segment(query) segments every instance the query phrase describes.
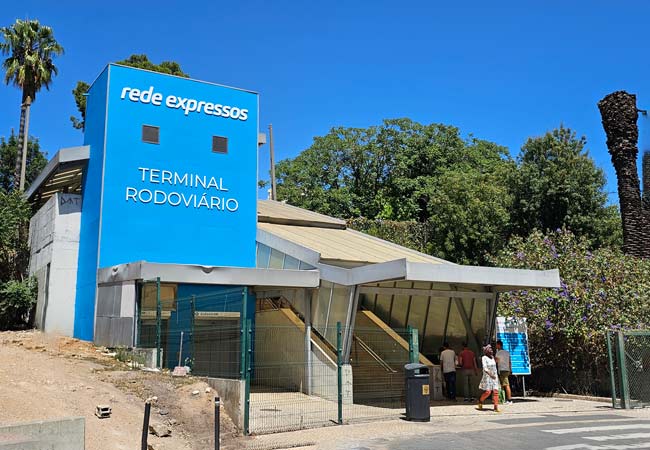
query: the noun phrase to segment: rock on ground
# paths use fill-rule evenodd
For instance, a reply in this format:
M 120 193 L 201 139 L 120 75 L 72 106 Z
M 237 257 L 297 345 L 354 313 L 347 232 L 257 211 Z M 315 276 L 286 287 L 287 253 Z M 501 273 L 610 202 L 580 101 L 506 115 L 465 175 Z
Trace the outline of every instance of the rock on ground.
M 173 430 L 172 435 L 164 438 L 149 435 L 149 441 L 156 449 L 195 450 L 213 447 L 213 398 L 216 393 L 203 394 L 207 384 L 194 377 L 173 378 L 168 374 L 129 370 L 128 366 L 109 355 L 105 348 L 97 348 L 90 343 L 34 331 L 20 332 L 0 332 L 0 394 L 0 424 L 10 424 L 39 420 L 79 416 L 85 417 L 86 450 L 132 450 L 140 445 L 145 399 L 154 396 L 159 397 L 155 407 L 170 412 L 164 418 Z M 222 448 L 238 448 L 233 438 L 238 432 L 226 414 L 222 413 Z M 107 404 L 113 409 L 109 419 L 99 419 L 94 415 L 97 404 Z M 192 396 L 191 391 L 201 390 L 201 395 Z

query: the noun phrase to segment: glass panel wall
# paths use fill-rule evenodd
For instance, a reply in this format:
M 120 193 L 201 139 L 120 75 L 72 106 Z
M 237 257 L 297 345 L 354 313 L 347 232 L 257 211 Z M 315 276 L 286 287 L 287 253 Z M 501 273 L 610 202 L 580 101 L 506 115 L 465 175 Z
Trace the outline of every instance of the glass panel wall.
M 408 325 L 409 325 L 417 329 L 420 337 L 420 343 L 425 332 L 424 326 L 428 303 L 428 297 L 422 296 L 412 296 L 411 299 L 410 309 L 408 317 Z
M 285 255 L 283 269 L 296 270 L 300 269 L 299 268 L 300 261 L 297 259 L 289 255 Z
M 466 328 L 460 314 L 455 300 L 452 300 L 446 331 L 446 340 L 453 349 L 460 349 L 462 346 L 462 342 L 466 341 L 467 335 Z
M 360 307 L 371 311 L 392 328 L 399 329 L 410 326 L 417 329 L 420 336 L 420 351 L 431 360 L 437 363 L 440 348 L 446 339 L 455 350 L 460 350 L 462 342 L 467 341 L 471 346 L 472 341 L 466 327 L 455 300 L 448 297 L 436 296 L 431 297 L 425 294 L 431 293 L 435 295 L 436 290 L 450 291 L 451 287 L 445 284 L 424 282 L 401 282 L 382 283 L 378 286 L 385 288 L 413 289 L 414 295 L 398 291 L 375 294 L 360 294 Z M 472 333 L 480 345 L 485 339 L 487 327 L 487 309 L 488 303 L 486 299 L 461 298 L 460 301 L 470 324 Z
M 285 254 L 277 250 L 271 248 L 271 252 L 269 266 L 270 269 L 282 269 L 283 267 Z
M 378 316 L 385 322 L 388 323 L 390 320 L 391 308 L 393 297 L 392 295 L 384 294 L 378 294 L 376 299 L 376 303 L 375 308 L 373 312 Z
M 259 268 L 268 268 L 271 249 L 267 246 L 263 244 L 257 243 L 257 257 L 256 266 Z
M 407 324 L 407 315 L 409 311 L 410 296 L 406 295 L 395 295 L 393 299 L 390 322 L 389 324 L 392 328 L 397 329 L 401 329 L 406 328 Z
M 426 320 L 426 333 L 422 341 L 421 352 L 429 358 L 433 363 L 438 363 L 440 350 L 442 346 L 446 320 L 450 302 L 448 298 L 440 297 L 431 297 L 428 314 Z
M 484 340 L 487 332 L 486 328 L 487 320 L 487 308 L 488 300 L 484 299 L 474 299 L 471 318 L 472 328 L 474 331 L 478 341 L 479 345 L 484 344 Z
M 350 288 L 342 285 L 334 284 L 333 289 L 332 296 L 327 324 L 326 338 L 332 345 L 336 345 L 337 340 L 336 331 L 336 326 L 337 322 L 340 322 L 344 328 L 346 324 L 350 298 Z
M 257 256 L 256 267 L 259 268 L 287 269 L 292 270 L 305 270 L 314 269 L 314 267 L 291 256 L 258 242 L 257 245 Z
M 312 304 L 312 326 L 324 336 L 327 325 L 327 318 L 329 310 L 333 283 L 323 280 L 321 280 L 320 286 L 315 304 Z

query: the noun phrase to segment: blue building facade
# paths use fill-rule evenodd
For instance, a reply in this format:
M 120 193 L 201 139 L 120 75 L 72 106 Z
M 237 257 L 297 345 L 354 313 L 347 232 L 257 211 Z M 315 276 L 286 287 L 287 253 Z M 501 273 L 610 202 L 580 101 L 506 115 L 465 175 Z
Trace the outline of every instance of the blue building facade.
M 255 267 L 258 115 L 258 95 L 252 92 L 174 76 L 110 64 L 101 73 L 88 91 L 84 145 L 90 146 L 90 155 L 82 183 L 83 199 L 81 219 L 75 305 L 74 336 L 86 340 L 93 340 L 98 269 L 139 261 L 210 266 Z

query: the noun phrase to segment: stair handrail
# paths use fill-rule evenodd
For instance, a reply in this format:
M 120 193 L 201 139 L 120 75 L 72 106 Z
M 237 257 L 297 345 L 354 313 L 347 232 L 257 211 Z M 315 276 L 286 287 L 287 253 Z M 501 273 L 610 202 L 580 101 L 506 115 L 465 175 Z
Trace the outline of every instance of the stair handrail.
M 385 361 L 366 343 L 359 337 L 353 334 L 353 339 L 357 341 L 361 347 L 378 363 L 389 373 L 396 373 L 398 372 L 394 369 Z

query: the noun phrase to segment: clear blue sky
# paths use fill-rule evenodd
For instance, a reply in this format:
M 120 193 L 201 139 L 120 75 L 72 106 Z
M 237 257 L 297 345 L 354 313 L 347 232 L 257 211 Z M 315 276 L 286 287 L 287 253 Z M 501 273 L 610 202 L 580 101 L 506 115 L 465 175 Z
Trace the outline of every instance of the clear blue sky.
M 77 80 L 92 81 L 107 62 L 121 60 L 133 53 L 145 53 L 155 62 L 174 59 L 194 78 L 250 89 L 261 93 L 261 129 L 273 122 L 278 159 L 294 156 L 309 146 L 314 136 L 325 134 L 333 126 L 363 127 L 379 123 L 383 118 L 408 117 L 421 122 L 438 122 L 456 125 L 463 131 L 507 146 L 514 155 L 528 136 L 539 135 L 562 123 L 587 136 L 590 153 L 607 174 L 611 202 L 617 202 L 616 180 L 607 151 L 596 102 L 608 93 L 621 88 L 638 95 L 639 108 L 650 108 L 650 66 L 648 21 L 650 2 L 640 0 L 620 1 L 542 1 L 394 2 L 358 0 L 353 2 L 295 2 L 135 1 L 86 2 L 26 1 L 3 3 L 2 25 L 8 25 L 18 18 L 35 18 L 52 27 L 67 53 L 56 61 L 60 71 L 50 91 L 41 91 L 33 108 L 31 130 L 51 157 L 58 148 L 81 144 L 82 134 L 71 127 L 69 116 L 77 113 L 71 92 Z M 7 135 L 12 127 L 18 128 L 20 93 L 16 88 L 0 86 L 0 135 Z M 265 178 L 268 172 L 268 146 L 260 152 L 260 170 Z M 650 142 L 642 136 L 641 150 Z

